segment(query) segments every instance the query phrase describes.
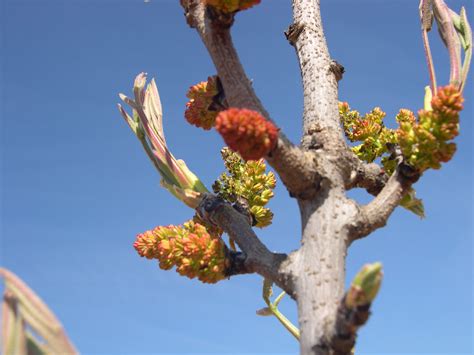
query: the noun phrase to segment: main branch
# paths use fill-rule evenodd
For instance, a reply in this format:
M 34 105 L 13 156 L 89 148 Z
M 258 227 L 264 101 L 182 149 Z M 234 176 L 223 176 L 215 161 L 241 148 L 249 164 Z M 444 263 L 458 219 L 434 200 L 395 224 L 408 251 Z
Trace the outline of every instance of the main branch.
M 181 2 L 185 10 L 185 14 L 189 24 L 196 29 L 207 49 L 214 63 L 225 92 L 226 99 L 230 106 L 234 107 L 251 109 L 259 112 L 268 119 L 271 120 L 270 116 L 258 98 L 244 70 L 233 44 L 230 32 L 230 26 L 233 20 L 233 15 L 226 16 L 214 13 L 210 10 L 199 0 L 182 0 Z M 316 168 L 313 154 L 306 152 L 295 146 L 280 132 L 277 146 L 269 154 L 266 159 L 279 175 L 292 196 L 309 196 L 317 184 Z

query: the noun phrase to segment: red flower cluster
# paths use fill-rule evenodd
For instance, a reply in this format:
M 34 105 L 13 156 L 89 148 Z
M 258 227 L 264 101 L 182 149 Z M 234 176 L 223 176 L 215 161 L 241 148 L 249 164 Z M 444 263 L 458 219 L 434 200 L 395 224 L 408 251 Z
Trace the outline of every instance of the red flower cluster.
M 217 83 L 217 76 L 210 76 L 206 82 L 201 82 L 191 87 L 188 91 L 186 95 L 190 100 L 186 104 L 185 119 L 191 124 L 209 131 L 213 127 L 217 113 L 216 111 L 211 111 L 208 109 L 212 102 L 214 96 L 218 94 Z
M 258 112 L 246 109 L 231 108 L 227 110 L 220 112 L 216 119 L 216 129 L 222 136 L 226 144 L 234 151 L 238 152 L 244 160 L 257 160 L 267 155 L 276 145 L 278 137 L 278 129 L 274 124 L 267 120 Z
M 168 270 L 175 266 L 178 273 L 191 279 L 196 277 L 201 281 L 205 283 L 215 283 L 224 278 L 227 265 L 224 242 L 217 236 L 210 235 L 203 225 L 190 221 L 181 226 L 175 226 L 171 225 L 166 227 L 161 226 L 137 236 L 134 247 L 140 256 L 150 259 L 158 259 L 160 268 Z
M 442 115 L 446 117 L 456 117 L 463 108 L 463 100 L 462 94 L 454 85 L 450 85 L 445 87 L 439 88 L 437 94 L 433 98 L 431 103 L 432 105 L 433 112 L 438 115 Z
M 259 4 L 261 0 L 203 0 L 205 4 L 212 6 L 219 10 L 223 12 L 230 13 L 238 11 L 247 9 L 255 5 Z

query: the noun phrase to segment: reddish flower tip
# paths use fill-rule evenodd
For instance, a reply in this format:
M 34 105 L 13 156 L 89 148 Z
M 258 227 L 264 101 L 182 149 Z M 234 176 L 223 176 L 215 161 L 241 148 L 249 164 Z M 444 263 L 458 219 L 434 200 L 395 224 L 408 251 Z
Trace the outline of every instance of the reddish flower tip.
M 222 136 L 226 144 L 234 151 L 238 152 L 244 160 L 257 160 L 267 155 L 276 145 L 278 137 L 278 128 L 271 122 L 267 120 L 258 112 L 246 109 L 230 108 L 230 109 L 220 112 L 216 119 L 215 128 Z
M 217 112 L 209 110 L 209 106 L 211 105 L 214 96 L 218 94 L 217 83 L 217 76 L 210 76 L 206 82 L 201 82 L 191 87 L 187 92 L 187 96 L 190 100 L 186 104 L 185 119 L 191 124 L 209 131 L 213 127 Z
M 464 100 L 461 92 L 453 85 L 449 85 L 447 86 L 439 88 L 437 94 L 433 98 L 431 103 L 434 111 L 444 114 L 448 116 L 454 116 L 458 114 L 463 108 L 463 102 Z

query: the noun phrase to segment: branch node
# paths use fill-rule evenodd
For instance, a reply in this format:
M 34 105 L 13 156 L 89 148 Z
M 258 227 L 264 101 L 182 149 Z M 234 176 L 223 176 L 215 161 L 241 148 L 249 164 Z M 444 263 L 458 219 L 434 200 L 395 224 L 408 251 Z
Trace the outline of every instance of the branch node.
M 343 298 L 338 309 L 335 332 L 331 340 L 331 348 L 336 351 L 337 354 L 350 354 L 355 344 L 358 329 L 367 322 L 370 315 L 370 309 L 371 303 L 355 307 L 357 308 L 351 309 L 347 308 L 345 304 L 346 294 Z
M 187 0 L 180 0 L 181 6 L 182 6 L 184 10 L 184 14 L 186 21 L 187 24 L 192 28 L 196 28 L 196 24 L 195 19 L 193 12 L 194 12 L 196 7 L 200 5 L 198 4 L 200 3 Z
M 243 274 L 251 273 L 246 266 L 247 256 L 245 252 L 237 251 L 227 250 L 227 258 L 230 264 L 226 270 L 226 276 L 229 277 L 236 275 Z
M 290 44 L 290 45 L 294 46 L 295 45 L 298 38 L 303 31 L 305 27 L 303 24 L 299 23 L 294 23 L 293 25 L 292 23 L 284 33 L 286 38 Z
M 408 164 L 404 162 L 402 162 L 399 166 L 399 170 L 401 175 L 411 184 L 413 184 L 418 181 L 421 175 L 419 171 L 415 168 Z
M 332 60 L 330 64 L 330 71 L 335 75 L 336 81 L 338 81 L 339 82 L 343 77 L 344 72 L 345 74 L 345 68 L 335 60 Z
M 234 21 L 234 13 L 227 13 L 220 11 L 212 6 L 207 6 L 206 9 L 206 13 L 213 26 L 217 28 L 226 29 L 230 28 L 233 25 Z
M 202 220 L 207 222 L 214 226 L 218 226 L 218 222 L 214 221 L 212 217 L 214 212 L 226 203 L 225 201 L 211 194 L 205 194 L 200 204 L 196 209 L 197 214 Z

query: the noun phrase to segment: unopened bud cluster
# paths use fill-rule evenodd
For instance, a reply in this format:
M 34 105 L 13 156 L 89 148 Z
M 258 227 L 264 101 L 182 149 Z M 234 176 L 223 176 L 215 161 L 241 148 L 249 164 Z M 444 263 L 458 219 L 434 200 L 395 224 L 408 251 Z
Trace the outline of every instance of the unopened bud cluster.
M 248 209 L 252 216 L 257 227 L 264 227 L 271 224 L 273 214 L 269 209 L 264 207 L 273 196 L 273 190 L 276 184 L 276 179 L 272 172 L 265 174 L 266 165 L 263 159 L 244 162 L 239 155 L 224 147 L 221 152 L 228 174 L 223 172 L 213 185 L 214 192 L 224 199 L 230 202 L 234 202 L 242 200 L 248 204 Z
M 266 119 L 258 112 L 246 109 L 231 108 L 219 113 L 216 119 L 216 129 L 221 135 L 226 143 L 233 151 L 238 152 L 244 160 L 257 160 L 266 156 L 273 150 L 277 143 L 278 137 L 278 128 L 271 122 Z
M 260 3 L 261 0 L 202 0 L 206 4 L 212 6 L 221 11 L 227 13 L 232 13 L 240 10 L 244 10 L 249 8 Z
M 171 225 L 166 227 L 161 226 L 138 235 L 134 244 L 134 247 L 140 256 L 150 259 L 158 259 L 160 268 L 166 270 L 168 270 L 175 266 L 177 272 L 181 275 L 191 278 L 196 278 L 205 283 L 215 283 L 225 277 L 226 265 L 225 246 L 220 237 L 209 234 L 205 227 L 190 220 L 182 226 L 175 226 Z
M 217 111 L 209 110 L 209 108 L 213 101 L 213 98 L 218 94 L 217 83 L 217 76 L 210 76 L 207 81 L 201 82 L 191 87 L 188 91 L 186 95 L 190 100 L 186 104 L 185 119 L 191 124 L 209 131 L 214 125 L 217 114 Z

